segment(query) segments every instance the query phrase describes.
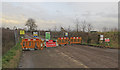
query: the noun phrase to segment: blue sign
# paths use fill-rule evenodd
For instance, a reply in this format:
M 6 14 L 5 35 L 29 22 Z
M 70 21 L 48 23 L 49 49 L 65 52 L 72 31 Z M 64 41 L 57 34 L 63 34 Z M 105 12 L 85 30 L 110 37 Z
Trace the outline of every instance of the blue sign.
M 37 37 L 38 36 L 38 32 L 33 32 L 33 37 Z
M 38 36 L 33 36 L 36 37 Z
M 68 36 L 68 33 L 66 31 L 65 36 Z

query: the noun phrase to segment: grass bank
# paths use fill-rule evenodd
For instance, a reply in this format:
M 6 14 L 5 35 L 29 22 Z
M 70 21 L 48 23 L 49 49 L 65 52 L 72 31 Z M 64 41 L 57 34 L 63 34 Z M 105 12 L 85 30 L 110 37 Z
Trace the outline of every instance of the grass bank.
M 3 54 L 2 61 L 2 68 L 17 68 L 19 61 L 22 51 L 21 46 L 20 44 L 22 39 L 20 39 L 18 43 L 12 48 L 4 55 Z
M 110 47 L 113 48 L 119 48 L 118 45 L 118 32 L 99 32 L 99 34 L 103 34 L 105 38 L 110 38 Z
M 118 49 L 119 48 L 120 49 L 118 46 L 118 32 L 98 32 L 94 34 L 92 34 L 90 35 L 91 41 L 88 45 L 87 41 L 88 39 L 87 40 L 87 36 L 83 35 L 84 36 L 80 35 L 78 35 L 82 37 L 82 41 L 82 45 L 87 45 L 92 46 L 101 47 L 114 48 Z M 110 39 L 109 46 L 108 45 L 108 44 L 104 42 L 101 44 L 99 44 L 97 43 L 98 39 L 98 35 L 104 35 L 104 38 L 109 38 Z M 46 37 L 41 35 L 40 37 L 44 38 Z M 51 38 L 53 40 L 57 40 L 55 38 Z M 86 39 L 83 39 L 84 38 L 86 37 Z

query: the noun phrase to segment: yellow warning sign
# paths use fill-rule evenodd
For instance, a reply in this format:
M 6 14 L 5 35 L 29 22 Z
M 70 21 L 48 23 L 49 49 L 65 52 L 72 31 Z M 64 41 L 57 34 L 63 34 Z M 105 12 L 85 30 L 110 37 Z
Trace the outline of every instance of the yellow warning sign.
M 20 30 L 20 35 L 24 35 L 25 33 L 25 31 L 24 30 Z

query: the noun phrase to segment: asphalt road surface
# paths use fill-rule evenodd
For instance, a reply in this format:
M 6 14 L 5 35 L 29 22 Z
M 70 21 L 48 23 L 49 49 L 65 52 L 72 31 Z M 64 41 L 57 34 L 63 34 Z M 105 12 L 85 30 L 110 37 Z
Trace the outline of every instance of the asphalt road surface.
M 118 51 L 117 49 L 101 48 L 93 47 L 89 46 L 77 45 L 70 46 L 69 45 L 65 46 L 59 46 L 55 48 L 45 48 L 42 50 L 25 51 L 23 51 L 19 65 L 19 68 L 117 68 L 118 66 Z
M 118 55 L 117 50 L 113 49 L 101 48 L 92 47 L 88 46 L 76 45 L 72 46 L 60 46 L 56 48 L 46 48 L 42 50 L 30 51 L 24 51 L 21 58 L 19 68 L 117 68 L 118 66 Z

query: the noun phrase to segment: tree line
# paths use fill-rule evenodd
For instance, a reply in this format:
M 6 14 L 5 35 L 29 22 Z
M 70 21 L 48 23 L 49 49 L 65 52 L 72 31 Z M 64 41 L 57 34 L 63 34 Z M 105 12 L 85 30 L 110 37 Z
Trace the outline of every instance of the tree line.
M 85 20 L 80 21 L 78 18 L 75 18 L 74 22 L 75 24 L 75 28 L 77 28 L 73 31 L 80 32 L 89 32 L 94 31 L 94 27 L 92 23 L 88 22 Z M 28 30 L 28 31 L 32 31 L 37 30 L 38 25 L 37 27 L 35 19 L 29 18 L 26 22 L 25 26 L 27 26 Z M 102 30 L 102 32 L 113 31 L 117 31 L 119 30 L 115 27 L 116 28 L 111 28 L 103 27 Z M 63 28 L 65 27 L 60 27 L 61 32 L 62 31 L 71 32 L 72 30 L 70 25 L 69 24 L 68 29 Z M 54 26 L 53 29 L 53 31 L 57 31 L 57 26 Z M 48 31 L 51 31 L 51 29 L 48 29 Z

